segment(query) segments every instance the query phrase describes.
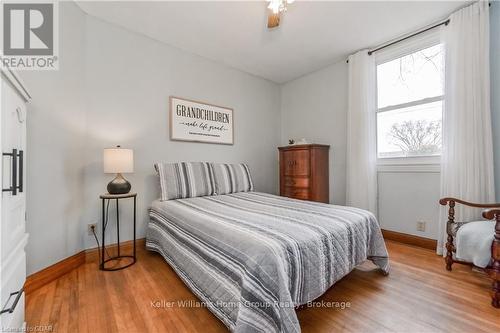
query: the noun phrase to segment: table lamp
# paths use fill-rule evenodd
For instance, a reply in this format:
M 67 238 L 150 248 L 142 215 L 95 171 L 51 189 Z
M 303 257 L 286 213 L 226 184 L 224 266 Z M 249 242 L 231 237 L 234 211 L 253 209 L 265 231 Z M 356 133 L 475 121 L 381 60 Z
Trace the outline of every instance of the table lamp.
M 107 185 L 107 189 L 110 194 L 127 194 L 131 189 L 131 185 L 122 175 L 122 173 L 131 173 L 134 171 L 133 154 L 133 150 L 122 148 L 119 145 L 115 148 L 105 148 L 103 153 L 104 169 L 104 173 L 115 173 L 116 177 Z

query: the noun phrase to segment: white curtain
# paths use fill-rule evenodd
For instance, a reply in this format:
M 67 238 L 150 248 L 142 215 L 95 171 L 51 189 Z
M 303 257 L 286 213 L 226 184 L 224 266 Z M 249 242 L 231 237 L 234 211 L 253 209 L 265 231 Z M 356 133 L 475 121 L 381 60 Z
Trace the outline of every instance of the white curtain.
M 451 15 L 449 24 L 444 30 L 444 41 L 446 53 L 445 100 L 443 119 L 443 149 L 441 165 L 441 197 L 451 196 L 478 203 L 488 203 L 494 201 L 493 153 L 490 106 L 489 53 L 489 13 L 488 2 L 481 1 L 458 11 Z M 440 224 L 437 253 L 445 254 L 447 209 L 441 207 L 440 216 Z M 457 204 L 456 215 L 458 221 L 468 221 L 480 218 L 480 210 L 466 208 Z
M 376 128 L 375 69 L 376 71 L 374 57 L 367 54 L 368 50 L 362 50 L 353 55 L 349 56 L 349 80 L 348 84 L 349 92 L 348 100 L 347 143 L 347 172 L 346 201 L 347 205 L 369 210 L 376 215 L 377 211 L 376 134 Z

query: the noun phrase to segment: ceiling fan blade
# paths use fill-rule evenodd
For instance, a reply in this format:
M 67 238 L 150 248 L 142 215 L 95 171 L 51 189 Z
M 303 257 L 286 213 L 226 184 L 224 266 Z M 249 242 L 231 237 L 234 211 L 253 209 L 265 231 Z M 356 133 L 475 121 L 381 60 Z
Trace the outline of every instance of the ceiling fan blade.
M 270 11 L 268 18 L 268 22 L 267 27 L 270 28 L 274 28 L 279 26 L 280 20 L 280 15 L 279 13 L 275 14 L 271 12 Z

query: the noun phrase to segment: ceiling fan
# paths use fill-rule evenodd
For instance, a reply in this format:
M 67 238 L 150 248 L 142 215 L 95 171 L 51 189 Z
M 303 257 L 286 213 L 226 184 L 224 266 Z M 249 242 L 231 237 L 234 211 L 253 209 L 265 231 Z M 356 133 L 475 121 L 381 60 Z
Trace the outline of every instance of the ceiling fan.
M 296 0 L 267 0 L 269 3 L 268 7 L 269 11 L 268 20 L 267 26 L 269 29 L 274 28 L 279 26 L 281 14 L 287 10 L 287 5 L 292 3 Z

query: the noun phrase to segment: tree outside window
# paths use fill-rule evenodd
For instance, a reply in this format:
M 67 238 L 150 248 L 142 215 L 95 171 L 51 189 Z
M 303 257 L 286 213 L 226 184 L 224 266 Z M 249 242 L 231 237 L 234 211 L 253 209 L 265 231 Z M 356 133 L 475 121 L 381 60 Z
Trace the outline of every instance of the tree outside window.
M 427 156 L 440 155 L 442 136 L 442 116 L 444 71 L 443 50 L 442 43 L 412 53 L 408 55 L 386 62 L 377 66 L 377 95 L 378 99 L 377 118 L 377 148 L 378 158 Z

